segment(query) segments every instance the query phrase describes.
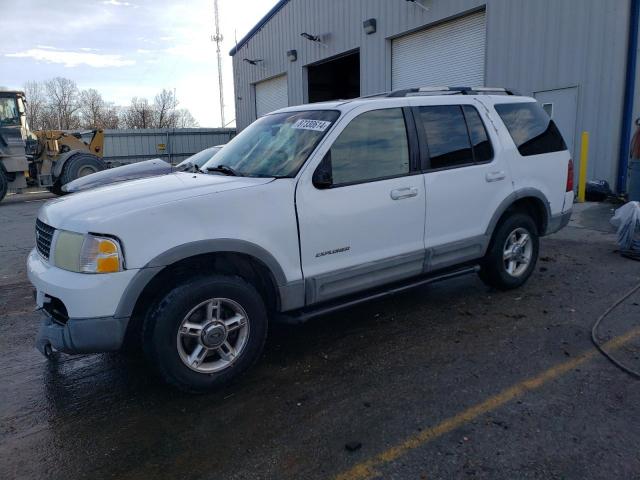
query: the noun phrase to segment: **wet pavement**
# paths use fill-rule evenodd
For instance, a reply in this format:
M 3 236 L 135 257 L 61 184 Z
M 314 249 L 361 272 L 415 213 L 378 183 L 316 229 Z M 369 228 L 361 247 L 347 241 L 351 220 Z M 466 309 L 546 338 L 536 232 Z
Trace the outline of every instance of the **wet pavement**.
M 152 478 L 185 479 L 340 479 L 373 478 L 416 479 L 475 478 L 498 479 L 640 479 L 640 383 L 609 364 L 590 344 L 590 325 L 620 296 L 640 281 L 640 264 L 617 255 L 607 220 L 607 205 L 582 206 L 567 230 L 541 241 L 541 258 L 535 274 L 524 288 L 506 293 L 491 291 L 473 276 L 433 285 L 311 321 L 303 326 L 272 325 L 263 358 L 250 372 L 228 388 L 206 396 L 188 396 L 166 388 L 149 375 L 143 360 L 117 355 L 62 356 L 55 362 L 46 361 L 32 346 L 39 321 L 24 270 L 24 258 L 33 244 L 33 223 L 40 201 L 0 203 L 0 479 Z M 602 340 L 625 338 L 615 351 L 621 359 L 640 370 L 640 336 L 630 337 L 640 325 L 640 293 L 636 293 L 612 313 L 602 324 Z

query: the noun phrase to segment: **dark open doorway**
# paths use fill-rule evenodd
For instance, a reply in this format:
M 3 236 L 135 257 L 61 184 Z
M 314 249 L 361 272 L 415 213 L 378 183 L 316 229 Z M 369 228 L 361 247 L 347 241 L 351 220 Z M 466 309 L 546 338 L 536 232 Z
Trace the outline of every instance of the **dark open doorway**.
M 348 99 L 355 98 L 360 96 L 360 58 L 359 51 L 356 51 L 316 64 L 308 66 L 308 99 L 309 103 L 333 100 L 338 99 Z

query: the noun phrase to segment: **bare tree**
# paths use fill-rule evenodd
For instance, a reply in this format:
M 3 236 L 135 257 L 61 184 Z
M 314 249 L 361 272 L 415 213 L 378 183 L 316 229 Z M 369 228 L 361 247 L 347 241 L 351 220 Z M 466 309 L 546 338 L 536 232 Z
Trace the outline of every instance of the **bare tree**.
M 188 109 L 178 109 L 176 111 L 174 128 L 195 128 L 199 127 L 199 123 L 197 121 L 192 115 Z
M 104 129 L 115 129 L 120 128 L 120 117 L 119 110 L 121 108 L 108 103 L 103 114 L 102 123 Z
M 200 126 L 188 109 L 176 109 L 179 103 L 173 91 L 164 89 L 154 97 L 153 105 L 146 98 L 134 97 L 128 107 L 118 107 L 104 100 L 100 92 L 95 89 L 79 91 L 74 81 L 66 78 L 58 77 L 45 82 L 30 81 L 24 85 L 27 101 L 27 117 L 30 127 L 35 130 L 48 129 L 75 129 L 80 128 L 103 129 L 128 128 L 191 128 Z
M 105 102 L 100 93 L 96 89 L 81 90 L 79 99 L 80 107 L 79 112 L 81 119 L 81 126 L 84 128 L 95 129 L 114 128 L 118 128 L 118 116 L 116 108 L 112 104 Z
M 135 97 L 131 100 L 131 104 L 127 107 L 122 116 L 122 119 L 125 127 L 130 128 L 153 128 L 154 124 L 154 110 L 146 98 Z
M 175 95 L 171 90 L 164 89 L 154 97 L 154 128 L 170 128 L 174 126 L 176 119 L 176 108 L 178 104 Z
M 26 107 L 27 121 L 30 128 L 34 130 L 40 130 L 52 127 L 48 123 L 48 102 L 43 83 L 36 81 L 29 81 L 24 84 L 23 88 L 26 96 Z
M 102 128 L 102 119 L 105 108 L 105 103 L 102 97 L 98 91 L 94 89 L 80 91 L 80 106 L 79 111 L 83 128 L 91 128 L 93 129 Z
M 52 112 L 57 119 L 57 127 L 64 130 L 71 129 L 75 129 L 79 127 L 79 118 L 78 111 L 80 107 L 79 100 L 79 93 L 76 83 L 72 80 L 61 77 L 55 77 L 45 83 L 47 94 L 49 98 L 49 105 Z

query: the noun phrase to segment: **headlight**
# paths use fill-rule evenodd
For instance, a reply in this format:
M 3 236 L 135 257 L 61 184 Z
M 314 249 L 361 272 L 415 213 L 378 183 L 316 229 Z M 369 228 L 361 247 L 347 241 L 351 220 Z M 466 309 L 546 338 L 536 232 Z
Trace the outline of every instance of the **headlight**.
M 66 231 L 59 231 L 55 244 L 53 262 L 56 267 L 71 271 L 85 273 L 110 273 L 122 271 L 124 261 L 120 244 L 116 239 L 88 234 L 84 235 Z

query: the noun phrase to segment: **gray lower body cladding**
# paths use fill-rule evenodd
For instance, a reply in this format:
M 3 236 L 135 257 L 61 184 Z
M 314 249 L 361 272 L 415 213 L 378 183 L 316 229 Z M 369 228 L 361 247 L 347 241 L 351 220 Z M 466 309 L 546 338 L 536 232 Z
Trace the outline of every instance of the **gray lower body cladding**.
M 58 351 L 65 353 L 95 353 L 119 350 L 122 345 L 129 319 L 109 317 L 78 319 L 70 319 L 64 324 L 58 323 L 43 312 L 43 319 L 36 340 L 36 347 L 44 354 L 46 346 L 49 345 Z
M 558 231 L 562 229 L 567 226 L 570 220 L 572 213 L 572 209 L 567 212 L 563 213 L 559 215 L 552 216 L 549 220 L 545 234 L 545 235 L 549 235 Z

